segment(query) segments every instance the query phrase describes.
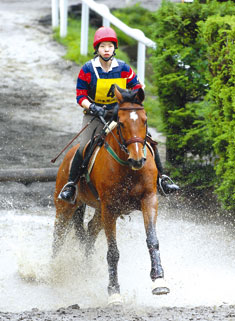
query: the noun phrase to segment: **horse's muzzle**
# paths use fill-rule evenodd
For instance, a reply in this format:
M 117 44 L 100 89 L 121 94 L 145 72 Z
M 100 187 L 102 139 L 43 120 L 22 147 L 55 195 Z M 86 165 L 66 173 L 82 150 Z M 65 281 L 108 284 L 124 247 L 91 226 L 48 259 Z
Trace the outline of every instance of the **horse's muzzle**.
M 144 165 L 146 161 L 146 158 L 144 157 L 139 160 L 135 160 L 132 158 L 128 158 L 128 161 L 129 165 L 133 170 L 137 170 L 141 169 Z

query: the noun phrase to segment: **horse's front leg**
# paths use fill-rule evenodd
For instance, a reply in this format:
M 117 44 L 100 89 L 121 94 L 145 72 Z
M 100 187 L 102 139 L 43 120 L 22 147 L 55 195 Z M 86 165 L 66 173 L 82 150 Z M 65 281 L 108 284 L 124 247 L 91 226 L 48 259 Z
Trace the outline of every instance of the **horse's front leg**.
M 99 233 L 102 229 L 103 228 L 101 220 L 101 211 L 98 209 L 96 209 L 93 217 L 89 223 L 88 224 L 87 234 L 86 251 L 86 255 L 88 256 L 92 254 L 94 250 L 94 245 L 96 240 Z
M 87 238 L 87 234 L 85 230 L 83 225 L 85 212 L 86 208 L 86 204 L 82 204 L 82 205 L 78 207 L 73 215 L 72 219 L 73 221 L 74 226 L 76 235 L 82 244 L 86 244 Z
M 166 286 L 164 279 L 164 272 L 161 263 L 159 247 L 159 242 L 157 237 L 156 228 L 157 213 L 158 205 L 157 198 L 155 194 L 150 194 L 142 200 L 142 209 L 144 220 L 144 222 L 147 238 L 146 240 L 149 251 L 151 262 L 151 269 L 150 276 L 153 283 L 153 288 L 152 293 L 157 295 L 170 293 L 170 290 Z
M 101 214 L 102 221 L 106 236 L 108 248 L 107 255 L 108 268 L 109 278 L 108 292 L 109 296 L 109 304 L 121 304 L 122 300 L 120 294 L 120 287 L 118 281 L 118 271 L 119 251 L 117 246 L 116 237 L 116 221 L 117 217 L 113 214 L 106 208 L 103 206 Z
M 74 206 L 72 206 L 69 204 L 65 204 L 61 203 L 64 201 L 57 201 L 55 205 L 56 205 L 56 216 L 54 226 L 53 238 L 52 251 L 53 251 L 52 256 L 54 258 L 56 257 L 63 245 L 65 241 L 67 235 L 72 226 L 72 217 L 75 210 Z
M 54 226 L 53 238 L 52 251 L 52 257 L 55 258 L 59 252 L 63 245 L 65 241 L 66 235 L 67 235 L 70 228 L 72 226 L 67 218 L 60 216 L 56 218 Z

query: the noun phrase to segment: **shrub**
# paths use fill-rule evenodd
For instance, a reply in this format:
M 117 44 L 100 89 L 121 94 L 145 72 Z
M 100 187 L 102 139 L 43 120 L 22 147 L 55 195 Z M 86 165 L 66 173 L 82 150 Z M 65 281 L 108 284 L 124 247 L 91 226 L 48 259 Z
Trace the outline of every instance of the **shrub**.
M 163 1 L 161 8 L 154 15 L 155 21 L 152 26 L 152 38 L 157 44 L 157 48 L 153 55 L 153 62 L 155 77 L 156 94 L 158 95 L 164 124 L 164 128 L 167 139 L 167 159 L 171 168 L 174 168 L 174 174 L 179 177 L 182 177 L 185 184 L 192 185 L 196 188 L 202 188 L 213 185 L 215 178 L 213 168 L 214 162 L 216 159 L 216 151 L 214 148 L 214 141 L 208 130 L 207 120 L 207 116 L 210 109 L 211 100 L 205 100 L 205 96 L 210 88 L 210 84 L 207 74 L 208 69 L 207 44 L 202 37 L 198 23 L 201 21 L 206 21 L 210 15 L 226 16 L 226 14 L 232 16 L 235 12 L 235 7 L 232 2 L 220 3 L 214 0 L 208 1 L 204 4 L 196 0 L 192 3 L 174 3 Z
M 218 158 L 215 164 L 216 176 L 217 176 L 216 185 L 216 191 L 225 208 L 235 210 L 235 45 L 235 17 L 227 16 L 223 17 L 217 16 L 212 16 L 204 23 L 200 24 L 204 38 L 207 43 L 207 50 L 209 65 L 209 71 L 207 74 L 208 81 L 210 82 L 210 89 L 208 93 L 207 98 L 210 103 L 207 115 L 207 127 L 212 140 L 214 150 Z

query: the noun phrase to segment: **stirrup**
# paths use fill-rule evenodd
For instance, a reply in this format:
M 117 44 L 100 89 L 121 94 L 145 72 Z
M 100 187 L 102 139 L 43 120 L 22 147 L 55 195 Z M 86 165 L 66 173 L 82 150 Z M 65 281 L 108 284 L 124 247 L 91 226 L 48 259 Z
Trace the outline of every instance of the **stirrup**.
M 171 193 L 169 192 L 168 194 L 164 189 L 163 183 L 168 180 L 169 182 L 170 180 L 171 185 L 175 190 L 170 192 L 172 192 L 173 192 L 180 189 L 178 185 L 176 185 L 170 177 L 164 174 L 162 174 L 160 178 L 159 176 L 158 182 L 158 186 L 160 187 L 159 191 L 163 196 L 167 196 Z
M 78 188 L 76 184 L 73 184 L 75 183 L 71 181 L 64 185 L 64 186 L 60 192 L 58 196 L 58 199 L 62 200 L 71 204 L 75 204 L 75 203 L 77 196 L 78 192 Z M 62 195 L 62 194 L 66 188 L 67 187 L 74 187 L 75 189 L 75 191 L 74 196 L 70 199 L 65 199 Z

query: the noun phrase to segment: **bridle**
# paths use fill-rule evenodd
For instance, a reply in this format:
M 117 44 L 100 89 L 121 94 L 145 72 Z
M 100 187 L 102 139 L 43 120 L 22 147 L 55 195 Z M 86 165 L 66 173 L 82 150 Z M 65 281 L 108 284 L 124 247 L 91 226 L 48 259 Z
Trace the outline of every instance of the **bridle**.
M 145 147 L 147 138 L 147 131 L 148 133 L 147 125 L 147 121 L 146 124 L 146 131 L 145 138 L 143 139 L 139 137 L 134 137 L 127 140 L 124 139 L 121 128 L 124 125 L 119 121 L 119 117 L 117 117 L 117 132 L 120 140 L 119 143 L 120 148 L 126 153 L 129 154 L 129 152 L 127 148 L 127 146 L 133 143 L 140 143 L 143 145 L 143 149 Z M 132 106 L 133 107 L 119 107 L 119 110 L 128 111 L 144 110 L 144 106 L 140 106 L 136 107 Z

